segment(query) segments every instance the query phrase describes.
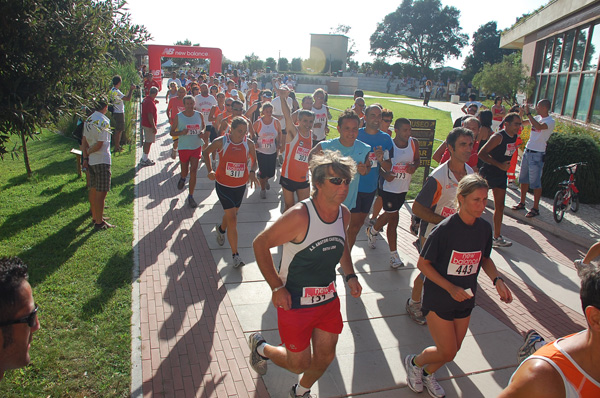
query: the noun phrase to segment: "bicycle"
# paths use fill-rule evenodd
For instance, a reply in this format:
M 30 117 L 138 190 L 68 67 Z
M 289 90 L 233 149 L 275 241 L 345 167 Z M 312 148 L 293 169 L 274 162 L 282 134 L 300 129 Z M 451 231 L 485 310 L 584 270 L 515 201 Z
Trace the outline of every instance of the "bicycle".
M 553 205 L 553 216 L 556 223 L 560 223 L 562 221 L 564 214 L 568 207 L 570 207 L 571 211 L 576 212 L 579 210 L 579 191 L 575 184 L 575 176 L 578 166 L 584 166 L 588 164 L 584 162 L 579 162 L 555 168 L 554 172 L 565 169 L 569 175 L 569 179 L 559 183 L 560 188 L 555 195 Z

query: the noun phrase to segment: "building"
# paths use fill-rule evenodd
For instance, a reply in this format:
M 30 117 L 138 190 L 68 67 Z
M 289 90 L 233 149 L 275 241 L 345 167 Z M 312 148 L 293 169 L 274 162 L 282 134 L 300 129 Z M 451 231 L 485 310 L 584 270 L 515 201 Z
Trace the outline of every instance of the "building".
M 502 33 L 499 47 L 510 49 L 522 49 L 522 61 L 529 69 L 536 82 L 535 91 L 529 101 L 536 102 L 540 99 L 547 98 L 552 102 L 552 112 L 574 120 L 600 125 L 600 79 L 598 79 L 598 69 L 600 50 L 600 1 L 588 0 L 554 0 Z
M 335 72 L 339 70 L 345 70 L 347 60 L 348 44 L 348 37 L 340 34 L 311 34 L 310 60 L 314 71 L 319 72 Z

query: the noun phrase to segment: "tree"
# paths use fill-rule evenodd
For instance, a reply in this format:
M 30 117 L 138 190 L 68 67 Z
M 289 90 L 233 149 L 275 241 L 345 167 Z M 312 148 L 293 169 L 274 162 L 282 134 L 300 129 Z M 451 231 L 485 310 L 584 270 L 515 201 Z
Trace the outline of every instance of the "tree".
M 243 62 L 247 62 L 247 66 L 250 70 L 252 72 L 260 70 L 264 68 L 264 61 L 260 60 L 258 56 L 253 53 L 245 56 L 245 61 Z
M 300 58 L 293 58 L 291 62 L 291 71 L 295 72 L 299 72 L 302 71 L 302 59 Z
M 6 155 L 10 135 L 18 136 L 20 142 L 12 147 L 12 155 L 22 151 L 28 177 L 32 175 L 27 150 L 27 141 L 35 137 L 36 130 L 59 118 L 65 113 L 85 105 L 91 105 L 93 98 L 107 94 L 109 80 L 108 73 L 110 66 L 120 59 L 127 59 L 136 46 L 150 38 L 143 26 L 131 24 L 128 13 L 123 10 L 125 0 L 22 0 L 17 2 L 7 1 L 0 2 L 0 45 L 2 56 L 0 60 L 0 156 Z
M 265 62 L 265 66 L 268 68 L 271 68 L 271 71 L 274 71 L 276 68 L 276 60 L 272 57 L 268 57 Z
M 279 58 L 278 63 L 277 70 L 280 71 L 288 71 L 289 69 L 289 62 L 287 58 Z
M 497 97 L 501 95 L 511 99 L 516 104 L 516 94 L 523 91 L 528 97 L 532 93 L 535 82 L 529 77 L 528 68 L 521 63 L 521 54 L 517 52 L 503 57 L 501 62 L 494 64 L 486 64 L 479 73 L 474 76 L 473 83 L 476 88 L 483 90 L 489 94 L 495 93 Z
M 351 63 L 358 65 L 357 64 L 353 57 L 359 52 L 356 49 L 356 44 L 354 39 L 348 37 L 347 63 L 349 68 Z M 330 28 L 330 34 L 342 34 L 348 36 L 348 34 L 351 29 L 349 25 L 338 24 L 337 28 Z
M 420 67 L 423 73 L 434 65 L 443 63 L 448 57 L 457 57 L 461 56 L 461 50 L 468 42 L 468 35 L 461 33 L 459 22 L 460 11 L 454 7 L 446 6 L 442 8 L 440 0 L 403 0 L 397 10 L 387 15 L 370 38 L 372 55 L 384 58 L 395 56 L 413 63 Z
M 469 55 L 465 58 L 464 65 L 465 69 L 462 75 L 465 81 L 471 81 L 474 75 L 480 71 L 486 63 L 492 64 L 501 62 L 504 55 L 508 55 L 515 52 L 516 50 L 501 49 L 499 46 L 501 33 L 498 29 L 495 21 L 492 21 L 480 26 L 478 30 L 473 34 L 472 49 Z
M 171 58 L 176 67 L 179 67 L 185 65 L 185 63 L 189 63 L 191 65 L 199 65 L 201 61 L 199 59 L 195 58 Z M 181 41 L 177 41 L 173 44 L 175 45 L 190 46 L 200 46 L 200 43 L 197 43 L 193 44 L 190 40 L 186 38 L 185 40 Z

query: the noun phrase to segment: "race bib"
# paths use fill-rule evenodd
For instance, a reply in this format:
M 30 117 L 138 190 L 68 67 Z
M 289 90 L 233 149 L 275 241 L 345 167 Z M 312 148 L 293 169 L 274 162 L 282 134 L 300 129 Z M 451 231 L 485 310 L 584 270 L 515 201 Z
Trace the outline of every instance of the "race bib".
M 272 147 L 275 143 L 275 139 L 273 138 L 261 138 L 260 141 L 260 147 L 263 148 L 267 149 Z
M 377 168 L 378 164 L 377 158 L 375 153 L 374 152 L 370 152 L 368 156 L 368 159 L 371 164 L 371 168 Z
M 294 157 L 295 160 L 306 163 L 307 161 L 308 163 L 308 157 L 310 152 L 309 148 L 302 147 L 298 146 L 296 151 Z
M 331 282 L 328 286 L 324 287 L 307 287 L 303 288 L 302 296 L 300 300 L 300 305 L 311 305 L 318 304 L 324 302 L 333 298 L 336 290 L 335 287 L 334 282 Z
M 185 126 L 188 131 L 187 135 L 196 135 L 200 134 L 201 130 L 201 128 L 199 124 L 190 124 Z
M 472 275 L 476 273 L 480 262 L 482 257 L 482 251 L 468 252 L 460 252 L 453 249 L 451 256 L 448 266 L 447 271 L 447 275 L 458 276 L 467 276 Z
M 512 156 L 516 150 L 517 148 L 516 143 L 508 143 L 506 147 L 505 156 Z
M 241 178 L 244 176 L 245 168 L 245 163 L 239 163 L 227 162 L 226 165 L 226 175 L 233 178 Z
M 406 179 L 407 174 L 407 169 L 408 165 L 405 163 L 396 163 L 392 168 L 392 174 L 394 174 L 396 179 Z
M 456 209 L 450 207 L 444 206 L 440 215 L 445 218 L 446 217 L 450 216 L 456 213 Z

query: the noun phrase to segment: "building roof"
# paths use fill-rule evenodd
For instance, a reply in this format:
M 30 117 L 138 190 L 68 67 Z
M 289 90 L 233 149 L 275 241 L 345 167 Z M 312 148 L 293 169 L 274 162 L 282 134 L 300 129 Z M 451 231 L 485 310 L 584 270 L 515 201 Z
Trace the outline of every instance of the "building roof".
M 513 49 L 522 49 L 527 36 L 571 15 L 596 2 L 598 0 L 552 0 L 547 5 L 531 14 L 530 16 L 524 18 L 502 33 L 500 43 L 500 48 Z

